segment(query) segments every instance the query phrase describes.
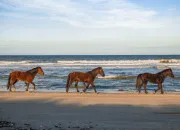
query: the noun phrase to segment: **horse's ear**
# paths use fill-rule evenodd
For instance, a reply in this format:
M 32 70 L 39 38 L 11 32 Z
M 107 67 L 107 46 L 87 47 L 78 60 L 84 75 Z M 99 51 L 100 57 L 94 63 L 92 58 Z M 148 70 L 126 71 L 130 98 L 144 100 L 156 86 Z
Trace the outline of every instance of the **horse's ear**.
M 42 68 L 39 66 L 35 68 L 40 69 Z

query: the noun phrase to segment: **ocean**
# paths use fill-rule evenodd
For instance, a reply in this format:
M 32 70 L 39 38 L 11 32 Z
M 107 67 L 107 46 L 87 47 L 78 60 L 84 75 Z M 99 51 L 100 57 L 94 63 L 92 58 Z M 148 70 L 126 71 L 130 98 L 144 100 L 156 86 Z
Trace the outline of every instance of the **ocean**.
M 98 76 L 95 81 L 95 85 L 98 92 L 112 93 L 131 92 L 135 92 L 137 91 L 135 86 L 136 78 L 138 74 L 147 72 L 152 73 L 156 73 L 162 71 L 163 69 L 170 68 L 173 70 L 175 77 L 174 79 L 166 78 L 163 85 L 165 92 L 180 92 L 180 55 L 33 55 L 21 56 L 23 55 L 17 56 L 6 56 L 0 55 L 0 91 L 7 91 L 6 87 L 8 78 L 10 72 L 17 70 L 22 71 L 26 71 L 35 67 L 40 66 L 44 70 L 45 74 L 44 76 L 38 75 L 35 77 L 34 82 L 37 87 L 36 91 L 49 92 L 65 92 L 65 88 L 66 84 L 67 76 L 70 72 L 76 71 L 80 71 L 84 72 L 89 71 L 97 67 L 101 66 L 104 70 L 106 76 L 104 77 Z M 25 91 L 25 84 L 22 82 L 17 82 L 16 85 L 17 91 Z M 151 92 L 158 87 L 156 84 L 148 83 L 147 87 L 149 92 Z M 70 88 L 70 92 L 76 92 L 76 90 L 72 84 L 72 88 Z M 80 92 L 83 88 L 83 84 L 79 83 Z M 94 92 L 92 88 L 89 88 L 88 91 L 90 92 Z M 34 88 L 30 85 L 30 91 Z

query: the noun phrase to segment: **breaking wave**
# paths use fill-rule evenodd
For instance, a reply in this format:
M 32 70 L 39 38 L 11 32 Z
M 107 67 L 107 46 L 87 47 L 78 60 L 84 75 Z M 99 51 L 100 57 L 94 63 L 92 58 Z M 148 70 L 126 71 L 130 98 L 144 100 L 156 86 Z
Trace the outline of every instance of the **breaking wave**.
M 100 77 L 100 76 L 97 78 L 102 79 L 108 79 L 113 80 L 126 79 L 133 79 L 137 77 L 135 76 L 110 76 Z
M 57 61 L 58 64 L 63 65 L 69 66 L 74 65 L 82 65 L 80 66 L 85 65 L 83 66 L 89 65 L 87 66 L 95 65 L 110 66 L 119 66 L 128 65 L 126 66 L 137 65 L 137 66 L 140 65 L 140 66 L 147 65 L 145 66 L 150 65 L 148 66 L 167 64 L 167 65 L 175 63 L 174 64 L 174 65 L 176 64 L 180 65 L 180 60 L 171 59 L 169 60 L 162 59 L 160 60 L 83 60 L 67 61 Z
M 169 67 L 171 67 L 180 68 L 180 59 L 168 59 L 154 60 L 150 59 L 148 60 L 58 60 L 53 62 L 45 61 L 39 61 L 41 60 L 35 61 L 30 60 L 16 61 L 0 61 L 0 66 L 7 65 L 11 66 L 16 65 L 23 65 L 28 66 L 32 65 L 46 66 L 48 67 L 53 66 L 70 67 L 80 67 L 85 66 L 83 67 L 89 66 L 87 67 L 93 66 L 91 67 L 98 66 L 106 67 L 123 68 L 140 68 L 138 67 L 144 68 L 142 67 L 146 68 L 153 67 L 153 68 L 162 69 Z
M 1 66 L 2 65 L 6 65 L 17 64 L 25 64 L 32 63 L 34 62 L 30 60 L 27 60 L 23 61 L 0 61 Z
M 160 63 L 180 63 L 180 59 L 162 59 L 161 58 Z

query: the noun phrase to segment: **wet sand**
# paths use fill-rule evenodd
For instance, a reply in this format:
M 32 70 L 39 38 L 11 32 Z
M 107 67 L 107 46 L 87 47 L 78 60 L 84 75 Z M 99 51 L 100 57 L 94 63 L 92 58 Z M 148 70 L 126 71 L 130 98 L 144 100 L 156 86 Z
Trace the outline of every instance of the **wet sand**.
M 115 94 L 108 94 L 102 93 L 98 94 L 90 93 L 69 93 L 39 92 L 0 92 L 0 129 L 29 129 L 62 130 L 117 130 L 121 129 L 126 130 L 137 130 L 146 129 L 150 130 L 154 129 L 172 130 L 180 130 L 180 94 L 146 94 L 129 93 Z

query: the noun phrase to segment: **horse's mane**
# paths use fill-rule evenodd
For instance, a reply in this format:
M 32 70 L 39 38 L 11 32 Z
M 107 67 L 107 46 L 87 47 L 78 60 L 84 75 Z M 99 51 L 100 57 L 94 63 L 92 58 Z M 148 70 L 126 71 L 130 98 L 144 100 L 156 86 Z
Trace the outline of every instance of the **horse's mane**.
M 93 75 L 97 75 L 96 70 L 101 69 L 103 68 L 100 67 L 96 67 L 98 68 L 94 68 L 93 70 L 86 72 L 92 74 Z
M 100 69 L 100 67 L 96 67 L 98 68 L 94 68 L 93 70 L 87 72 L 90 73 L 91 73 L 97 70 L 98 69 Z
M 98 68 L 95 68 L 89 72 L 91 72 L 102 68 L 100 67 L 96 67 Z
M 34 68 L 30 70 L 26 71 L 27 72 L 33 73 L 37 72 L 38 67 Z
M 166 69 L 165 69 L 158 73 L 159 74 L 163 73 L 172 69 L 170 68 Z

